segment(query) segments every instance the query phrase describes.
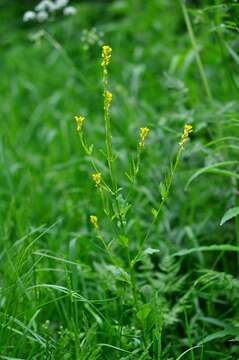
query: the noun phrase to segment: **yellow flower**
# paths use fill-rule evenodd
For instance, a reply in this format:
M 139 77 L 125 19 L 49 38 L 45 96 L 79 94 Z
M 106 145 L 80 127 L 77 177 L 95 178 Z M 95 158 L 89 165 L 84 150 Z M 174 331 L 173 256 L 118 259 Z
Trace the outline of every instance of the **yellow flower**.
M 106 45 L 105 44 L 102 48 L 102 64 L 101 62 L 102 67 L 106 68 L 108 66 L 110 61 L 111 55 L 112 50 L 110 46 Z
M 144 146 L 145 140 L 149 132 L 149 128 L 145 127 L 141 128 L 140 129 L 140 139 L 139 144 L 140 148 L 143 148 Z
M 75 116 L 76 125 L 77 127 L 77 131 L 80 132 L 82 128 L 85 118 L 82 116 Z
M 189 135 L 193 130 L 193 129 L 192 125 L 188 124 L 185 124 L 182 136 L 181 137 L 181 141 L 180 139 L 179 146 L 182 147 L 183 147 L 189 136 Z
M 92 225 L 93 225 L 95 229 L 98 229 L 99 225 L 98 227 L 98 220 L 97 216 L 93 215 L 90 216 L 90 221 Z
M 108 111 L 110 106 L 111 106 L 113 96 L 111 92 L 107 90 L 105 90 L 103 96 L 104 94 L 104 109 Z
M 96 186 L 99 186 L 101 182 L 102 178 L 101 173 L 100 172 L 92 174 L 92 179 Z

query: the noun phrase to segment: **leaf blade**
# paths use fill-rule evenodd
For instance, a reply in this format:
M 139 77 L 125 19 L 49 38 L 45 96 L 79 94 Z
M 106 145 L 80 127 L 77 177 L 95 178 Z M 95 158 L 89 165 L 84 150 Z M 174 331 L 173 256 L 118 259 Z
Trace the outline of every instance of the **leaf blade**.
M 226 212 L 223 216 L 220 222 L 220 226 L 221 226 L 226 222 L 239 215 L 239 207 L 234 207 L 230 209 L 226 211 Z

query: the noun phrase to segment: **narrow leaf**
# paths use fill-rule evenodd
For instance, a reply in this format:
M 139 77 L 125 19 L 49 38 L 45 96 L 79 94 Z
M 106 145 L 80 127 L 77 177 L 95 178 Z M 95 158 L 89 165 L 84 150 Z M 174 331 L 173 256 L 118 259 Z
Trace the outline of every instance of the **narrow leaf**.
M 195 252 L 210 251 L 220 251 L 224 252 L 226 251 L 235 252 L 239 252 L 239 247 L 233 245 L 227 244 L 223 244 L 225 245 L 218 245 L 202 246 L 189 249 L 185 249 L 173 254 L 173 256 L 182 256 L 190 254 Z
M 234 217 L 237 217 L 235 216 L 239 215 L 239 207 L 236 207 L 229 209 L 224 215 L 221 220 L 220 225 L 221 226 L 226 222 Z

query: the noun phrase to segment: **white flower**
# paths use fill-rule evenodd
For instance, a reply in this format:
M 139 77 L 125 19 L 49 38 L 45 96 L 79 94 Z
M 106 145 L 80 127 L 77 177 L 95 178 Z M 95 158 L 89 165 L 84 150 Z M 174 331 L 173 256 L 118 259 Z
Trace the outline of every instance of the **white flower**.
M 55 5 L 52 1 L 48 0 L 42 0 L 35 8 L 36 11 L 50 11 L 50 12 L 55 10 Z
M 63 13 L 66 17 L 67 16 L 75 15 L 77 12 L 76 8 L 72 6 L 67 6 L 69 7 L 65 7 L 63 11 Z
M 36 16 L 38 21 L 40 22 L 44 22 L 48 17 L 48 13 L 45 11 L 40 11 L 36 14 L 38 15 Z
M 26 22 L 34 20 L 36 17 L 36 16 L 35 12 L 32 11 L 28 11 L 24 13 L 23 17 L 23 21 Z
M 56 10 L 63 8 L 68 4 L 69 0 L 56 0 L 54 6 Z

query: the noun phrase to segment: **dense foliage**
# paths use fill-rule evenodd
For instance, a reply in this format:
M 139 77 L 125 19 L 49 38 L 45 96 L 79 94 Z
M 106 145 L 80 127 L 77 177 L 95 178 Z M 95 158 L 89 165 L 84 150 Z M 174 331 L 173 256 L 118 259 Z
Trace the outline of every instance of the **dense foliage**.
M 238 91 L 239 87 L 238 26 L 239 5 L 237 1 L 124 0 L 106 1 L 82 1 L 72 1 L 78 11 L 74 16 L 56 16 L 43 23 L 21 21 L 24 13 L 34 7 L 34 2 L 2 1 L 0 14 L 1 50 L 0 114 L 2 119 L 0 130 L 0 236 L 0 359 L 68 359 L 91 360 L 99 359 L 144 360 L 148 359 L 233 360 L 239 357 L 239 274 L 238 161 L 239 118 Z M 102 81 L 101 51 L 102 43 L 111 46 L 112 54 L 107 70 L 107 83 Z M 192 124 L 193 130 L 181 148 L 180 141 L 185 124 Z M 85 117 L 83 127 L 77 132 L 74 119 L 76 115 Z M 102 95 L 107 89 L 114 95 L 107 106 Z M 140 128 L 147 129 L 144 144 L 140 143 Z M 111 131 L 113 157 L 109 160 L 111 153 Z

